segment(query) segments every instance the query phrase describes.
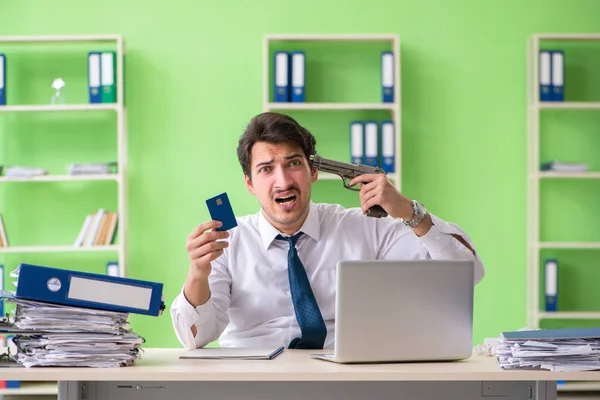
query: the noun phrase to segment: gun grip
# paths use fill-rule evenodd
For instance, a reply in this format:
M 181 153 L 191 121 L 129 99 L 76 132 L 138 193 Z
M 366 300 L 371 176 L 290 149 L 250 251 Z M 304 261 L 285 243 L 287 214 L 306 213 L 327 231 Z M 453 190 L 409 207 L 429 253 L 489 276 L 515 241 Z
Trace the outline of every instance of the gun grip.
M 380 218 L 383 217 L 387 217 L 387 212 L 381 207 L 382 206 L 376 205 L 367 210 L 366 215 L 370 217 Z

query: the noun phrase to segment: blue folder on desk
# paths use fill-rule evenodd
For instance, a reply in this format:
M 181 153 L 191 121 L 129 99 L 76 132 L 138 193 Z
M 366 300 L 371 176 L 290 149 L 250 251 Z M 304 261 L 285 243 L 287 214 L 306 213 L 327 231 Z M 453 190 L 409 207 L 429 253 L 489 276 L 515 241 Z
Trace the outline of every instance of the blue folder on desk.
M 21 263 L 19 267 L 19 274 L 16 294 L 16 298 L 76 307 L 83 307 L 111 311 L 159 316 L 165 308 L 162 292 L 163 284 L 159 283 L 119 277 L 46 267 Z

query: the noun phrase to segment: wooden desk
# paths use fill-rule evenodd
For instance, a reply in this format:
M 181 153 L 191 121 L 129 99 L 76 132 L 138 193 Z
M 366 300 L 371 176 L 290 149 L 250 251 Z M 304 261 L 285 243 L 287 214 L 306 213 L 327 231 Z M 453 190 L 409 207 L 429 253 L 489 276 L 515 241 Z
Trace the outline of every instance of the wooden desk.
M 501 370 L 494 358 L 475 355 L 468 360 L 458 362 L 436 363 L 358 364 L 342 365 L 309 358 L 311 351 L 287 350 L 273 360 L 258 361 L 210 360 L 181 360 L 177 358 L 186 351 L 178 349 L 146 349 L 143 357 L 135 366 L 122 368 L 6 368 L 1 370 L 2 379 L 28 381 L 59 381 L 59 400 L 79 400 L 128 399 L 132 400 L 177 399 L 251 399 L 272 400 L 340 399 L 348 400 L 369 399 L 426 399 L 463 400 L 496 398 L 556 400 L 556 380 L 600 381 L 600 372 L 554 373 L 547 371 Z

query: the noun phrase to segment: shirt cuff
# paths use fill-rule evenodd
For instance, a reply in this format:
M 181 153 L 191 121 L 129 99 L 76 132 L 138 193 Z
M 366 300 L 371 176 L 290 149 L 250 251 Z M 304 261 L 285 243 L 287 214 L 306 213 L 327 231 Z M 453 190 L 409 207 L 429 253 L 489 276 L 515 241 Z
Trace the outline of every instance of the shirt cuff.
M 426 246 L 430 253 L 437 253 L 445 249 L 450 243 L 454 238 L 449 234 L 440 230 L 436 224 L 434 223 L 428 232 L 424 235 L 419 237 L 420 241 Z M 433 215 L 432 218 L 433 221 Z
M 203 321 L 211 318 L 211 313 L 214 313 L 214 309 L 210 297 L 207 302 L 194 308 L 188 301 L 185 297 L 182 289 L 181 295 L 177 299 L 178 304 L 176 306 L 177 309 L 180 310 L 182 318 L 187 326 L 190 327 L 194 325 L 201 325 Z

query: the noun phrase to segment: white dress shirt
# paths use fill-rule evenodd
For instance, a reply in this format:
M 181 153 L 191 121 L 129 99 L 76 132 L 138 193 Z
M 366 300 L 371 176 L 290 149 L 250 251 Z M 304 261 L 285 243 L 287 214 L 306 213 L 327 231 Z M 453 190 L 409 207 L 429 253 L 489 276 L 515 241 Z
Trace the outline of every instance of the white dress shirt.
M 175 299 L 170 310 L 175 331 L 180 342 L 188 349 L 200 348 L 217 339 L 222 347 L 273 347 L 279 345 L 287 346 L 292 339 L 301 335 L 290 292 L 287 258 L 289 242 L 275 239 L 280 232 L 265 219 L 261 211 L 255 214 L 237 218 L 238 226 L 230 230 L 229 246 L 219 258 L 212 262 L 212 271 L 209 277 L 211 296 L 206 303 L 195 308 L 187 301 L 182 291 Z M 484 268 L 480 259 L 450 234 L 460 235 L 475 249 L 467 234 L 459 226 L 444 221 L 432 215 L 433 226 L 427 234 L 419 237 L 400 220 L 392 218 L 376 218 L 364 216 L 360 208 L 345 209 L 340 205 L 311 203 L 308 216 L 300 230 L 304 233 L 296 244 L 299 256 L 305 268 L 315 297 L 325 322 L 328 332 L 324 348 L 334 347 L 336 272 L 336 265 L 339 260 L 364 260 L 464 259 L 475 260 L 475 284 L 484 277 Z M 193 324 L 197 329 L 196 337 L 190 330 Z

